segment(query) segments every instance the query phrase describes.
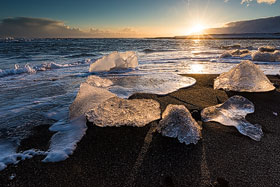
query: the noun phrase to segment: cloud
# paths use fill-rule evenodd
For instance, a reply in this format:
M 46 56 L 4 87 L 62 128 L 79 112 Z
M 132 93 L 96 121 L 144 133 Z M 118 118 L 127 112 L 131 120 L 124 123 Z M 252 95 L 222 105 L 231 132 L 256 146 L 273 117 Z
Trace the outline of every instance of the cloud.
M 260 3 L 258 4 L 262 3 L 266 3 L 271 5 L 275 3 L 276 3 L 277 0 L 257 0 L 257 3 Z M 241 3 L 241 4 L 245 4 L 246 3 L 248 7 L 253 0 L 242 0 Z
M 105 29 L 92 28 L 89 30 L 85 31 L 78 28 L 72 28 L 66 25 L 61 21 L 42 18 L 18 17 L 13 18 L 7 18 L 0 21 L 0 38 L 8 37 L 23 38 L 86 38 L 97 37 L 101 38 L 114 37 L 140 37 L 143 35 L 135 31 L 131 28 L 113 29 L 109 29 L 105 30 Z

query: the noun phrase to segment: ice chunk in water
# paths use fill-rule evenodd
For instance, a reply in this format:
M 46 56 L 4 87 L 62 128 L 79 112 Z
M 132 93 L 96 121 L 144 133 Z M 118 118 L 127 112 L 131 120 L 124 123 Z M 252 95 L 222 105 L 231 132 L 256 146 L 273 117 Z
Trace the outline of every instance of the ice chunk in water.
M 264 92 L 274 90 L 275 88 L 273 85 L 266 76 L 259 68 L 259 67 L 250 61 L 244 61 L 234 67 L 228 72 L 227 72 L 220 74 L 220 76 L 215 79 L 214 84 L 214 89 L 223 89 L 228 91 L 249 92 Z
M 136 99 L 130 100 L 122 99 L 117 97 L 113 97 L 100 104 L 96 107 L 89 111 L 86 115 L 88 120 L 96 125 L 101 127 L 112 126 L 118 127 L 127 125 L 128 126 L 133 126 L 142 127 L 151 122 L 160 118 L 160 104 L 156 101 L 149 99 Z
M 258 51 L 263 52 L 273 52 L 277 49 L 275 47 L 271 46 L 262 46 L 258 48 Z
M 126 51 L 128 52 L 114 52 L 106 56 L 104 56 L 96 61 L 90 65 L 89 71 L 92 72 L 102 72 L 109 71 L 113 69 L 119 69 L 136 68 L 138 65 L 138 59 L 135 52 L 131 51 Z
M 255 61 L 271 62 L 280 62 L 280 51 L 274 51 L 273 53 L 267 52 L 260 52 L 258 51 L 252 54 L 252 60 Z
M 214 106 L 208 107 L 202 110 L 201 115 L 203 122 L 207 122 L 211 121 L 218 122 L 226 126 L 232 126 L 236 127 L 239 132 L 244 135 L 249 137 L 254 140 L 259 141 L 263 135 L 262 131 L 261 126 L 252 124 L 247 121 L 246 122 L 245 116 L 250 113 L 254 113 L 254 106 L 252 102 L 245 98 L 237 95 L 230 98 L 225 102 L 221 104 Z
M 115 97 L 116 95 L 103 88 L 94 87 L 87 83 L 82 83 L 80 87 L 80 89 L 74 101 L 71 105 L 69 109 L 69 113 L 70 119 L 75 119 L 73 118 L 79 117 L 83 115 L 91 109 L 93 108 L 102 102 L 112 97 Z
M 105 88 L 110 86 L 114 84 L 113 83 L 111 80 L 104 78 L 103 78 L 96 76 L 92 75 L 88 77 L 86 81 L 86 83 L 90 84 L 92 86 L 101 87 Z
M 220 57 L 220 58 L 224 58 L 237 57 L 244 57 L 248 55 L 250 55 L 250 51 L 247 49 L 245 49 L 241 50 L 237 49 L 235 50 L 227 51 L 223 53 Z
M 175 138 L 179 138 L 178 139 L 181 143 L 185 143 L 187 145 L 192 143 L 196 144 L 201 137 L 201 129 L 202 129 L 192 117 L 190 112 L 189 111 L 185 106 L 181 105 L 175 105 L 169 104 L 165 110 L 162 115 L 162 119 L 159 123 L 158 131 L 164 136 Z

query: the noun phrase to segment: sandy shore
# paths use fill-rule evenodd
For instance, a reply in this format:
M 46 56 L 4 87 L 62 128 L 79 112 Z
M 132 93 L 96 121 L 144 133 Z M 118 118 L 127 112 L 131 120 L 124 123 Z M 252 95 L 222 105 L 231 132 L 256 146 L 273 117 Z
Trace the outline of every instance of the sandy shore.
M 226 127 L 216 123 L 201 123 L 203 127 L 202 134 L 203 138 L 197 145 L 187 145 L 181 144 L 175 139 L 163 137 L 154 131 L 158 120 L 142 128 L 125 127 L 117 128 L 100 128 L 88 124 L 89 128 L 86 135 L 82 139 L 73 155 L 65 161 L 57 163 L 41 163 L 43 156 L 38 156 L 32 159 L 21 162 L 17 165 L 11 165 L 0 173 L 0 186 L 92 186 L 96 187 L 103 186 L 121 186 L 210 186 L 280 186 L 280 96 L 279 89 L 266 93 L 246 93 L 226 92 L 219 90 L 213 90 L 213 79 L 218 75 L 187 75 L 196 78 L 197 84 L 190 88 L 181 89 L 165 96 L 159 96 L 151 94 L 135 94 L 129 99 L 138 98 L 151 98 L 160 101 L 162 112 L 168 104 L 184 104 L 192 113 L 196 120 L 200 120 L 200 109 L 223 102 L 232 95 L 241 95 L 252 101 L 255 105 L 256 112 L 247 116 L 248 121 L 262 125 L 264 136 L 259 143 L 241 134 L 233 127 Z M 31 147 L 46 150 L 48 146 L 48 142 L 52 134 L 48 130 L 47 125 L 34 128 L 34 134 L 23 142 L 20 151 Z M 270 80 L 278 86 L 280 83 L 280 79 L 276 76 L 269 76 Z M 11 175 L 15 175 L 14 179 L 9 179 Z M 277 112 L 278 116 L 274 116 L 273 112 Z

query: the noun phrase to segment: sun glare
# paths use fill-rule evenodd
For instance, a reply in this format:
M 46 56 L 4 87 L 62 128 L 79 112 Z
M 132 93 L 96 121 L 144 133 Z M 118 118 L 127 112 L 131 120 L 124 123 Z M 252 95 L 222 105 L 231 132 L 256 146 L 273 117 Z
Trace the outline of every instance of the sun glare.
M 201 24 L 197 24 L 195 25 L 190 29 L 189 34 L 202 34 L 204 29 L 207 28 Z

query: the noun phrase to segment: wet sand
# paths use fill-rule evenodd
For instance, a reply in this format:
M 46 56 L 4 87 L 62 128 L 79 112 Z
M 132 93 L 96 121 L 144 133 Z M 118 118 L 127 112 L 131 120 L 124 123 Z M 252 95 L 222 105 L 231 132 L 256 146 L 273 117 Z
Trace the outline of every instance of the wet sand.
M 151 94 L 135 94 L 129 98 L 151 98 L 157 100 L 161 105 L 162 112 L 168 104 L 184 104 L 192 113 L 194 118 L 203 126 L 202 139 L 195 145 L 180 144 L 177 139 L 163 137 L 154 130 L 158 121 L 153 122 L 142 128 L 124 127 L 117 128 L 111 127 L 104 128 L 96 127 L 89 123 L 87 133 L 83 138 L 72 156 L 63 162 L 55 163 L 42 163 L 43 156 L 37 156 L 29 160 L 22 161 L 17 165 L 11 165 L 0 173 L 0 186 L 92 186 L 96 187 L 119 186 L 142 186 L 245 186 L 280 186 L 280 97 L 279 88 L 275 91 L 264 93 L 248 93 L 226 92 L 219 90 L 213 90 L 213 79 L 218 75 L 189 75 L 197 80 L 196 86 L 185 88 L 164 96 L 159 96 Z M 246 119 L 252 123 L 257 123 L 263 126 L 264 136 L 259 143 L 247 137 L 242 135 L 233 127 L 228 127 L 215 123 L 201 123 L 200 118 L 200 112 L 203 108 L 223 102 L 232 95 L 241 95 L 252 101 L 255 106 L 255 113 L 247 115 Z M 51 134 L 48 130 L 48 126 L 44 125 L 36 128 L 33 135 L 23 141 L 20 150 L 25 150 L 31 147 L 46 150 Z M 276 76 L 269 76 L 270 80 L 278 86 L 280 83 L 280 79 Z M 8 179 L 12 174 L 16 176 L 13 180 Z M 274 116 L 273 112 L 277 112 L 278 116 Z

